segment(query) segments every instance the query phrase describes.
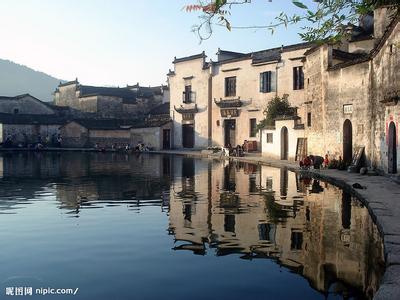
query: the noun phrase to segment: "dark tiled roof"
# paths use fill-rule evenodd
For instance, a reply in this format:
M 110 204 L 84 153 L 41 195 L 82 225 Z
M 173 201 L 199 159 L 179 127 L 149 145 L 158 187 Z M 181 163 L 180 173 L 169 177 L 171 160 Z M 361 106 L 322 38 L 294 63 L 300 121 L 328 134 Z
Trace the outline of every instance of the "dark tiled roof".
M 61 87 L 70 85 L 75 84 L 79 84 L 78 79 L 76 79 L 72 81 L 62 82 L 64 83 L 60 82 L 61 83 L 57 86 Z
M 395 28 L 399 22 L 400 20 L 400 11 L 398 12 L 397 12 L 390 24 L 387 28 L 382 37 L 376 45 L 371 51 L 369 54 L 349 61 L 338 64 L 329 68 L 329 70 L 335 70 L 362 63 L 369 61 L 375 57 L 377 55 L 384 45 L 386 41 L 392 33 Z
M 79 124 L 87 129 L 92 130 L 128 130 L 131 128 L 141 128 L 154 127 L 158 127 L 170 122 L 169 116 L 166 118 L 159 118 L 137 119 L 132 120 L 116 119 L 76 119 L 71 121 Z
M 55 115 L 44 115 L 22 114 L 12 114 L 0 113 L 0 123 L 5 124 L 13 124 L 18 125 L 16 124 L 25 125 L 39 124 L 46 125 L 60 125 L 65 123 L 65 119 Z
M 198 54 L 185 57 L 180 58 L 176 58 L 175 56 L 173 63 L 178 63 L 191 60 L 202 58 L 205 58 L 206 56 L 204 50 L 202 53 Z
M 235 58 L 227 59 L 219 61 L 214 64 L 220 64 L 234 62 L 243 60 L 248 59 L 252 59 L 252 63 L 254 64 L 279 60 L 281 59 L 281 53 L 305 49 L 315 46 L 315 43 L 305 42 L 306 43 L 301 43 L 290 45 L 273 48 L 263 50 L 244 54 Z
M 366 54 L 360 53 L 351 53 L 343 51 L 337 49 L 333 49 L 332 52 L 333 59 L 334 58 L 336 58 L 340 60 L 347 61 L 356 59 L 361 58 L 366 56 Z
M 130 124 L 126 124 L 129 122 L 124 122 L 124 120 L 114 119 L 76 119 L 71 121 L 79 124 L 84 127 L 88 129 L 109 130 L 121 129 L 121 125 L 122 126 L 126 127 L 128 130 Z
M 41 103 L 45 104 L 46 103 L 33 96 L 27 93 L 25 94 L 23 94 L 15 96 L 0 96 L 0 100 L 18 100 L 26 97 L 30 97 L 37 101 L 41 102 Z
M 230 51 L 219 49 L 217 53 L 217 55 L 220 54 L 226 54 L 239 57 L 242 56 L 246 55 L 245 53 Z
M 167 102 L 165 103 L 164 103 L 155 107 L 148 112 L 149 115 L 169 115 L 170 109 L 170 104 L 171 103 Z
M 138 97 L 138 93 L 135 91 L 133 91 L 128 88 L 122 88 L 104 87 L 88 86 L 84 85 L 80 85 L 78 88 L 80 92 L 80 97 L 94 96 L 98 95 L 105 96 L 117 97 L 122 98 L 122 100 L 126 103 L 130 102 L 131 103 L 136 103 L 136 98 Z
M 253 53 L 252 58 L 252 63 L 255 64 L 267 62 L 276 61 L 280 61 L 281 59 L 281 49 L 279 48 L 275 48 L 277 49 L 272 49 L 255 52 Z

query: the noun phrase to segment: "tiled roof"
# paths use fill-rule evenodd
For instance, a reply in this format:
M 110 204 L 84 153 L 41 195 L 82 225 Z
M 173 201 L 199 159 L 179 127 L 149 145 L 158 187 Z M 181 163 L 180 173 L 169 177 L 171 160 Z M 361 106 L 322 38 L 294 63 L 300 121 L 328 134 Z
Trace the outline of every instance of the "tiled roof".
M 364 57 L 367 55 L 363 53 L 351 53 L 343 51 L 337 49 L 333 49 L 332 52 L 333 59 L 334 58 L 336 58 L 340 60 L 345 61 L 353 60 Z
M 78 79 L 76 79 L 72 81 L 62 82 L 64 83 L 60 82 L 61 83 L 57 86 L 60 87 L 66 86 L 74 84 L 79 84 Z
M 176 58 L 175 56 L 173 63 L 178 63 L 191 60 L 202 58 L 205 58 L 206 56 L 204 50 L 202 53 L 198 54 L 185 57 L 180 58 Z
M 329 70 L 335 70 L 343 68 L 357 64 L 369 61 L 375 57 L 377 55 L 384 45 L 386 41 L 390 36 L 400 20 L 400 10 L 394 17 L 390 24 L 387 28 L 382 37 L 376 45 L 371 51 L 368 55 L 365 55 L 355 59 L 338 64 L 329 68 Z
M 122 98 L 123 101 L 136 101 L 136 99 L 138 95 L 138 93 L 127 88 L 102 87 L 90 86 L 85 85 L 81 85 L 77 88 L 80 92 L 80 96 L 83 97 L 99 95 L 104 96 L 109 96 Z
M 272 49 L 255 52 L 253 53 L 252 58 L 252 63 L 255 64 L 267 62 L 276 61 L 280 61 L 281 59 L 281 49 L 279 48 L 275 48 L 277 49 Z
M 29 125 L 33 124 L 52 125 L 60 125 L 65 123 L 65 119 L 56 115 L 41 115 L 35 114 L 37 115 L 29 114 L 12 114 L 0 113 L 0 123 L 5 124 L 12 124 Z
M 281 53 L 305 49 L 315 46 L 315 43 L 305 42 L 306 43 L 301 43 L 290 45 L 273 48 L 263 50 L 254 52 L 246 53 L 238 53 L 237 57 L 223 60 L 221 61 L 215 62 L 215 64 L 221 64 L 234 62 L 248 59 L 252 59 L 252 63 L 255 64 L 266 62 L 277 61 L 281 60 Z
M 141 128 L 154 127 L 158 127 L 170 122 L 170 118 L 169 117 L 161 118 L 135 119 L 131 120 L 117 119 L 77 119 L 69 121 L 74 122 L 79 124 L 87 129 L 92 130 L 128 130 L 131 128 Z
M 148 112 L 149 115 L 169 115 L 170 109 L 170 103 L 168 102 L 161 104 L 155 107 Z

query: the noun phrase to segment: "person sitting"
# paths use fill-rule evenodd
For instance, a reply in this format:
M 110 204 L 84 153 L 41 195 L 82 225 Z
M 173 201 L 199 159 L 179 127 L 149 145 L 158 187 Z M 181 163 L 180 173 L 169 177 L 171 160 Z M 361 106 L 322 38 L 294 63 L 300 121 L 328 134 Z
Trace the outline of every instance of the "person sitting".
M 329 158 L 327 153 L 325 156 L 324 162 L 323 160 L 323 165 L 325 169 L 327 169 L 329 165 Z
M 320 169 L 323 163 L 324 159 L 323 157 L 319 156 L 310 155 L 310 159 L 312 160 L 312 164 L 315 170 L 316 169 Z
M 236 149 L 236 153 L 238 157 L 243 157 L 244 155 L 244 151 L 242 146 L 241 145 L 237 145 Z
M 301 161 L 300 162 L 300 168 L 308 170 L 310 167 L 312 163 L 310 158 L 311 157 L 307 156 Z

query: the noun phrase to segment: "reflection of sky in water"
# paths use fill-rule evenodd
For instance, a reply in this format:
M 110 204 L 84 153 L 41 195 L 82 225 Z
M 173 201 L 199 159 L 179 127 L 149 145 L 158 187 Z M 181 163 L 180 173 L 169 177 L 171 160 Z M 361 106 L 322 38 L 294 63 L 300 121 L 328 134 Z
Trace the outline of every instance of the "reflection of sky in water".
M 0 181 L 0 238 L 2 242 L 0 253 L 0 294 L 6 286 L 62 287 L 81 288 L 76 299 L 186 298 L 279 299 L 308 298 L 340 298 L 344 295 L 356 296 L 376 290 L 381 270 L 376 270 L 378 262 L 382 260 L 382 246 L 378 233 L 365 208 L 357 201 L 333 186 L 306 178 L 300 178 L 287 170 L 241 163 L 225 163 L 165 156 L 135 156 L 103 154 L 36 153 L 30 154 L 5 155 L 2 161 L 3 177 Z

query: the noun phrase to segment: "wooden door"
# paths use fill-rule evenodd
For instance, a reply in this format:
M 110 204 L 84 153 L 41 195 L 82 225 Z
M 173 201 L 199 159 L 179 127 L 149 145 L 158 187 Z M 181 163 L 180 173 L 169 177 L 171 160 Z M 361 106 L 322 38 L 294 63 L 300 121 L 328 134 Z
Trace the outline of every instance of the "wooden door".
M 163 149 L 166 150 L 170 149 L 170 129 L 163 129 Z
M 391 122 L 389 126 L 388 141 L 388 173 L 394 174 L 397 173 L 397 150 L 396 131 L 396 127 L 394 123 L 395 122 Z
M 194 125 L 192 124 L 186 124 L 182 125 L 182 146 L 185 148 L 193 148 L 194 146 Z
M 281 160 L 287 160 L 288 158 L 288 130 L 286 127 L 282 127 L 281 132 Z
M 353 150 L 352 141 L 352 124 L 350 120 L 346 119 L 343 125 L 343 161 L 346 163 L 351 163 L 352 159 Z

